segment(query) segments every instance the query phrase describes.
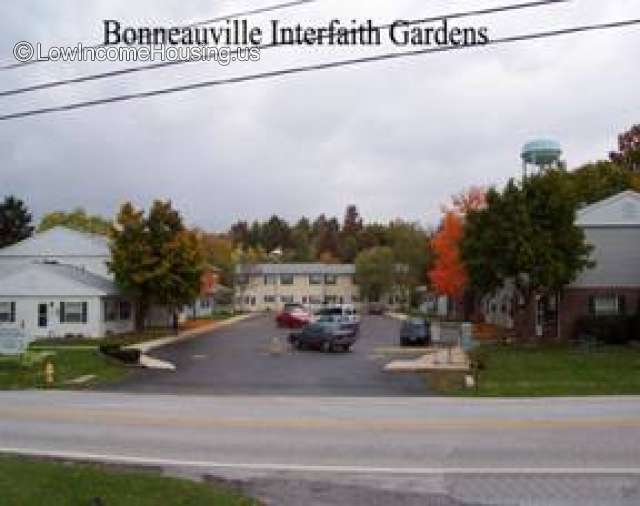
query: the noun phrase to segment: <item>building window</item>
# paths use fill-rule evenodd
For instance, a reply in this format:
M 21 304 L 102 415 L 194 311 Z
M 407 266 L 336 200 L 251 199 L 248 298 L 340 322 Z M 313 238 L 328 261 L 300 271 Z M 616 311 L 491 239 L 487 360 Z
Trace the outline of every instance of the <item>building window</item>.
M 276 285 L 277 283 L 277 276 L 273 275 L 265 275 L 264 278 L 264 285 Z
M 115 321 L 117 319 L 118 309 L 118 305 L 117 301 L 113 300 L 104 300 L 104 320 L 107 322 Z
M 326 274 L 325 277 L 325 284 L 330 285 L 335 285 L 337 282 L 337 276 L 333 274 Z
M 15 323 L 15 302 L 0 302 L 0 323 Z
M 280 297 L 281 302 L 286 304 L 287 303 L 292 303 L 294 302 L 294 298 L 293 295 L 284 295 Z
M 315 296 L 310 296 L 309 299 L 309 303 L 313 305 L 318 305 L 322 304 L 322 300 L 321 297 Z
M 598 316 L 603 315 L 616 315 L 624 313 L 622 297 L 612 294 L 600 295 L 592 297 L 591 303 L 592 305 L 592 313 Z
M 236 283 L 239 285 L 246 285 L 249 283 L 249 279 L 248 275 L 244 274 L 242 274 L 236 276 Z
M 131 319 L 132 308 L 131 303 L 130 301 L 120 301 L 119 306 L 119 316 L 120 320 L 127 321 Z
M 60 302 L 60 323 L 87 323 L 87 302 Z
M 309 284 L 312 285 L 321 285 L 323 282 L 324 277 L 320 274 L 313 274 L 309 275 Z
M 284 274 L 280 275 L 280 284 L 283 285 L 293 285 L 294 283 L 294 278 L 293 274 Z
M 335 304 L 337 301 L 337 297 L 335 296 L 325 296 L 324 303 L 327 304 Z
M 269 304 L 270 303 L 275 303 L 276 301 L 276 297 L 273 295 L 265 295 L 264 298 L 264 302 Z
M 202 297 L 204 298 L 200 298 L 200 308 L 202 309 L 206 309 L 210 308 L 211 305 L 210 300 L 208 297 Z

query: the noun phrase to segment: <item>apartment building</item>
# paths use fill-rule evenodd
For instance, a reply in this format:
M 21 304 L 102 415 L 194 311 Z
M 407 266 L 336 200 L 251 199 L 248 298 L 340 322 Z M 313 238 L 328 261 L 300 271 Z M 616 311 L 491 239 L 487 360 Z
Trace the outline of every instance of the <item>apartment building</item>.
M 236 269 L 235 298 L 236 308 L 243 311 L 278 311 L 287 303 L 297 303 L 317 307 L 323 304 L 344 303 L 360 304 L 358 285 L 354 282 L 355 268 L 353 264 L 293 263 L 289 264 L 271 264 L 239 265 Z

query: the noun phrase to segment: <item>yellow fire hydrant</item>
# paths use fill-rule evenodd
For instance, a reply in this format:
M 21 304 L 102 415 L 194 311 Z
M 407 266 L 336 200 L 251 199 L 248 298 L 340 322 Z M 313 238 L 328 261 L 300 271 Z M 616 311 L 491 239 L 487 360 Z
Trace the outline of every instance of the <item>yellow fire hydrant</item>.
M 52 361 L 51 360 L 47 360 L 45 364 L 44 369 L 45 382 L 47 385 L 51 385 L 54 383 L 55 379 L 55 367 Z

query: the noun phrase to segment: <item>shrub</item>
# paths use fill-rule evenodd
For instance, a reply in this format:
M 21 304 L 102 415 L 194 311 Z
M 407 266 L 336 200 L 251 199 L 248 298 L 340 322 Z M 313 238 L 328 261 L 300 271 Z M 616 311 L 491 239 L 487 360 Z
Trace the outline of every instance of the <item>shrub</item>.
M 99 347 L 100 352 L 108 356 L 116 359 L 128 364 L 135 364 L 139 363 L 141 352 L 137 349 L 123 348 L 119 345 L 113 344 L 104 344 Z
M 481 346 L 476 346 L 468 351 L 468 355 L 470 363 L 472 369 L 483 370 L 487 368 L 489 360 L 489 352 L 485 347 Z
M 588 337 L 594 338 L 601 342 L 608 344 L 626 344 L 633 338 L 632 333 L 632 320 L 638 318 L 621 315 L 612 315 L 610 316 L 584 316 L 579 319 L 576 326 L 576 332 L 574 337 L 579 340 Z

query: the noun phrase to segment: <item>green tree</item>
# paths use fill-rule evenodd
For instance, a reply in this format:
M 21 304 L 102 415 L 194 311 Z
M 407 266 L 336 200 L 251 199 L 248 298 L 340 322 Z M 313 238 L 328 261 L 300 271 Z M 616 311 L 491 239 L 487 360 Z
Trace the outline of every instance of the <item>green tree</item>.
M 166 306 L 172 311 L 175 321 L 177 309 L 193 301 L 199 293 L 204 261 L 200 244 L 196 233 L 185 228 L 178 212 L 173 209 L 170 202 L 155 201 L 145 219 L 143 211 L 135 209 L 131 203 L 127 203 L 122 206 L 111 232 L 111 259 L 108 266 L 114 274 L 116 282 L 128 293 L 138 299 L 136 325 L 138 329 L 143 328 L 145 317 L 149 307 L 153 303 Z
M 508 279 L 513 280 L 527 307 L 534 294 L 551 294 L 574 280 L 583 269 L 592 265 L 588 258 L 591 248 L 585 241 L 583 230 L 574 224 L 577 200 L 569 175 L 562 171 L 551 171 L 544 174 L 530 177 L 522 185 L 510 180 L 502 192 L 491 188 L 487 194 L 487 204 L 485 208 L 467 213 L 461 249 L 472 287 L 482 294 L 492 293 Z
M 407 222 L 400 220 L 395 220 L 388 224 L 388 234 L 390 245 L 394 255 L 395 262 L 403 267 L 398 272 L 396 281 L 405 293 L 410 294 L 412 305 L 417 305 L 416 287 L 425 284 L 425 275 L 432 259 L 429 237 L 423 228 L 419 224 Z
M 43 232 L 57 226 L 63 226 L 83 232 L 105 235 L 108 235 L 112 225 L 112 221 L 97 215 L 90 215 L 82 208 L 78 208 L 70 212 L 56 211 L 45 214 L 42 218 L 38 227 L 38 232 Z
M 582 205 L 590 204 L 602 200 L 625 190 L 630 189 L 640 190 L 640 176 L 621 166 L 608 161 L 599 161 L 594 163 L 590 163 L 576 169 L 568 174 L 569 180 L 572 186 L 577 202 Z
M 232 240 L 224 234 L 218 234 L 202 232 L 198 232 L 202 251 L 202 255 L 206 263 L 216 267 L 220 269 L 221 278 L 220 280 L 223 285 L 232 286 L 234 273 L 234 261 L 233 256 L 234 248 Z
M 359 253 L 355 261 L 356 273 L 356 277 L 360 290 L 360 295 L 363 300 L 378 301 L 385 293 L 389 293 L 393 289 L 395 281 L 395 261 L 392 249 L 388 247 L 375 247 Z
M 7 196 L 0 205 L 0 248 L 5 247 L 25 239 L 31 236 L 34 230 L 33 226 L 31 226 L 32 217 L 23 201 L 12 196 Z

